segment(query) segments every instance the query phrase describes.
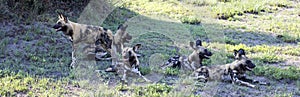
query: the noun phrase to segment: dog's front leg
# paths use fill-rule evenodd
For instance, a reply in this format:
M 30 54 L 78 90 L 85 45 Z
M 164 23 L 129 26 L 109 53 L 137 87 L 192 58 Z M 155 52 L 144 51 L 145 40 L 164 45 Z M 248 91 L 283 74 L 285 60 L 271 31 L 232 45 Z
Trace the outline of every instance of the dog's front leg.
M 167 68 L 168 67 L 170 67 L 174 65 L 172 62 L 168 62 L 164 64 L 160 67 L 163 69 L 163 70 Z
M 260 81 L 247 78 L 245 75 L 241 75 L 243 76 L 239 76 L 239 79 L 246 82 L 253 83 L 257 83 L 261 85 L 266 85 L 270 84 L 266 82 L 262 82 Z
M 72 61 L 70 65 L 73 69 L 76 63 L 75 52 L 75 47 L 73 43 L 72 44 L 72 54 L 71 52 Z
M 124 73 L 122 78 L 122 82 L 123 80 L 126 84 L 127 83 L 126 76 L 127 70 L 124 69 L 123 72 Z
M 232 83 L 236 83 L 242 85 L 243 85 L 254 88 L 256 86 L 250 83 L 239 79 L 239 77 L 237 73 L 238 72 L 234 70 L 230 72 L 232 73 L 230 74 L 232 81 Z

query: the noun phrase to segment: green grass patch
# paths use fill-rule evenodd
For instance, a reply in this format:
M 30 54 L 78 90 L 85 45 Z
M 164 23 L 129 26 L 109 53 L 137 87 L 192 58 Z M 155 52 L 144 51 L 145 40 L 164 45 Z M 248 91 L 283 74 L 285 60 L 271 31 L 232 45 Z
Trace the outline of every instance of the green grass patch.
M 265 76 L 277 79 L 278 80 L 282 79 L 286 79 L 299 80 L 300 76 L 300 69 L 296 67 L 291 66 L 286 68 L 280 68 L 272 66 L 257 66 L 254 70 L 255 75 Z
M 142 75 L 146 75 L 150 73 L 151 72 L 151 68 L 148 66 L 142 66 L 144 67 L 140 67 L 139 69 Z
M 184 6 L 183 7 L 182 3 L 176 0 L 134 0 L 136 1 L 129 0 L 125 0 L 124 5 L 124 7 L 128 8 L 140 14 L 145 15 L 165 16 L 179 20 L 184 23 L 193 24 L 197 24 L 201 23 L 201 19 L 200 19 L 197 17 L 195 17 L 195 14 L 190 10 Z
M 258 53 L 250 55 L 250 56 L 253 60 L 257 60 L 261 61 L 265 63 L 277 63 L 282 62 L 286 60 L 286 58 L 280 55 L 272 53 L 273 52 L 269 52 L 267 53 Z
M 287 33 L 283 33 L 285 34 L 279 35 L 276 37 L 278 38 L 285 42 L 290 43 L 294 43 L 298 41 L 298 38 L 291 36 Z
M 233 17 L 236 15 L 242 15 L 246 13 L 257 14 L 258 14 L 262 12 L 271 12 L 276 10 L 276 7 L 290 6 L 291 5 L 290 1 L 286 0 L 233 0 L 229 2 L 220 2 L 215 6 L 213 6 L 213 12 L 217 13 L 216 14 L 216 17 L 220 19 L 228 19 Z M 275 5 L 283 5 L 281 6 L 273 6 Z
M 169 92 L 173 89 L 173 87 L 165 84 L 149 84 L 148 86 L 144 87 L 138 87 L 134 88 L 134 93 L 138 95 L 135 96 L 139 96 L 146 95 L 150 97 L 156 97 L 167 96 Z
M 28 96 L 62 96 L 69 92 L 65 89 L 66 83 L 70 83 L 69 82 L 68 80 L 55 80 L 47 78 L 37 78 L 29 76 L 28 74 L 19 72 L 19 73 L 10 72 L 7 70 L 0 70 L 0 95 L 5 96 L 16 96 L 22 94 L 24 95 L 25 94 Z
M 172 76 L 176 75 L 179 75 L 180 73 L 180 69 L 178 68 L 173 68 L 169 67 L 165 69 L 164 74 L 169 75 L 174 75 Z

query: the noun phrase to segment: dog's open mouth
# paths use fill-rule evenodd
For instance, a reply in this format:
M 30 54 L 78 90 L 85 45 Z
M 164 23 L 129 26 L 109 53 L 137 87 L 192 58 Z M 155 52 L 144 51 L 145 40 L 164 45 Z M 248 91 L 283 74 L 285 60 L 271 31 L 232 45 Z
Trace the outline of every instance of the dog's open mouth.
M 199 57 L 202 58 L 206 59 L 210 59 L 210 56 L 212 55 L 201 55 L 200 53 Z
M 62 31 L 63 27 L 64 26 L 61 26 L 57 24 L 52 27 L 53 28 L 57 31 L 55 32 Z
M 62 27 L 60 27 L 56 29 L 55 28 L 56 32 L 57 32 L 62 30 Z
M 246 66 L 246 69 L 250 71 L 254 70 L 252 69 L 254 68 L 249 68 L 251 67 Z
M 208 55 L 204 55 L 205 58 L 209 59 L 211 57 Z

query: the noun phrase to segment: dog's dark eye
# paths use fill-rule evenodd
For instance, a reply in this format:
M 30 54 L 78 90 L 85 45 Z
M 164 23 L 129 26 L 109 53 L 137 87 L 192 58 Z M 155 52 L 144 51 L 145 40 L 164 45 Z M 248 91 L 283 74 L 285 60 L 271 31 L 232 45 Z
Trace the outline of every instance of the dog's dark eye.
M 62 25 L 62 23 L 60 22 L 58 22 L 58 25 Z
M 206 49 L 204 49 L 204 52 L 208 52 L 208 50 Z

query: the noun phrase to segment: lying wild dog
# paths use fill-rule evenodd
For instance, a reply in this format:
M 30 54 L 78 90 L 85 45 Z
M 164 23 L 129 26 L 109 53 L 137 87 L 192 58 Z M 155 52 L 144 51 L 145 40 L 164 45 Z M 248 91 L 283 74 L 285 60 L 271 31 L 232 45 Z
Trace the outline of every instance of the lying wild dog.
M 214 80 L 221 80 L 227 75 L 229 75 L 231 79 L 232 83 L 236 83 L 242 85 L 248 86 L 250 87 L 254 87 L 256 86 L 250 83 L 254 83 L 267 84 L 265 83 L 254 80 L 246 78 L 245 74 L 247 70 L 248 71 L 252 71 L 253 68 L 255 68 L 255 64 L 252 63 L 250 59 L 247 58 L 244 50 L 242 49 L 238 49 L 240 50 L 234 50 L 234 53 L 235 61 L 231 63 L 223 65 L 204 66 L 201 67 L 194 71 L 193 75 L 192 73 L 193 78 L 203 81 Z
M 149 82 L 151 81 L 147 79 L 147 78 L 142 75 L 139 69 L 140 62 L 139 61 L 136 53 L 137 51 L 141 46 L 141 44 L 137 44 L 133 47 L 127 47 L 122 50 L 122 58 L 117 64 L 116 68 L 115 68 L 118 73 L 122 73 L 123 74 L 122 81 L 127 82 L 126 78 L 128 71 L 138 74 L 138 75 L 148 82 Z
M 78 46 L 77 46 L 79 42 L 84 43 L 90 45 L 95 45 L 100 43 L 103 49 L 104 48 L 107 52 L 111 52 L 111 47 L 113 36 L 112 31 L 109 30 L 105 28 L 98 26 L 88 25 L 76 23 L 71 21 L 66 17 L 61 14 L 60 13 L 58 17 L 59 19 L 53 27 L 58 33 L 58 31 L 62 31 L 64 35 L 66 35 L 72 42 L 72 61 L 71 66 L 73 67 L 75 63 L 76 60 L 75 55 L 75 51 Z
M 210 56 L 212 56 L 212 53 L 204 47 L 203 48 L 201 40 L 196 40 L 196 45 L 194 42 L 190 42 L 190 47 L 193 48 L 193 51 L 188 57 L 184 56 L 178 56 L 178 55 L 174 57 L 171 57 L 166 63 L 162 65 L 162 68 L 165 69 L 167 67 L 181 67 L 179 68 L 183 67 L 185 69 L 191 70 L 195 70 L 201 66 L 202 66 L 202 60 L 205 59 L 209 59 Z

